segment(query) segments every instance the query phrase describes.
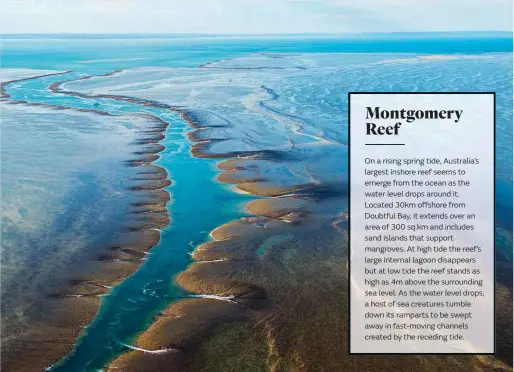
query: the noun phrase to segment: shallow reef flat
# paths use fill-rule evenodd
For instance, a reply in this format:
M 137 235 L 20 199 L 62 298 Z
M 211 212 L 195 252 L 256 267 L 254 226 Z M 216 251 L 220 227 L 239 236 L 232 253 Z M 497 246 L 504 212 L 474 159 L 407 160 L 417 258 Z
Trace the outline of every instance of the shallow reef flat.
M 0 71 L 0 99 L 10 98 L 9 97 L 5 90 L 5 86 L 11 83 L 14 83 L 18 81 L 33 79 L 38 78 L 43 76 L 47 76 L 58 75 L 66 73 L 66 71 L 44 70 L 33 69 L 19 68 L 2 68 Z
M 498 133 L 498 183 L 511 188 L 509 140 L 512 120 L 511 53 L 451 58 L 378 54 L 288 54 L 258 53 L 247 57 L 217 61 L 194 68 L 144 68 L 122 71 L 113 75 L 62 84 L 63 89 L 93 96 L 113 96 L 168 105 L 170 109 L 179 112 L 192 128 L 188 138 L 193 142 L 191 152 L 195 157 L 220 159 L 218 181 L 233 185 L 235 191 L 260 196 L 246 207 L 255 216 L 234 220 L 211 231 L 211 240 L 199 245 L 193 253 L 194 263 L 176 278 L 177 283 L 198 297 L 174 303 L 136 340 L 133 350 L 112 361 L 108 370 L 151 371 L 166 367 L 170 371 L 326 371 L 356 370 L 377 371 L 510 371 L 512 320 L 508 314 L 512 307 L 512 294 L 508 283 L 498 284 L 498 358 L 462 356 L 349 356 L 347 334 L 347 252 L 347 116 L 346 95 L 348 91 L 437 91 L 441 90 L 498 91 L 499 122 Z M 512 244 L 512 232 L 505 231 L 503 249 Z M 499 201 L 512 208 L 500 195 Z
M 118 283 L 137 270 L 149 250 L 160 241 L 160 229 L 170 224 L 166 205 L 171 196 L 163 189 L 170 184 L 166 170 L 152 163 L 163 148 L 159 143 L 167 127 L 166 123 L 150 115 L 101 115 L 91 110 L 74 110 L 70 108 L 11 100 L 7 94 L 1 104 L 2 118 L 2 315 L 2 370 L 15 372 L 42 370 L 52 365 L 71 351 L 78 337 L 95 316 L 103 297 Z
M 511 124 L 512 120 L 511 53 L 489 53 L 477 55 L 436 55 L 405 54 L 369 53 L 255 53 L 243 57 L 214 61 L 195 68 L 141 68 L 119 71 L 110 75 L 68 82 L 60 85 L 61 90 L 75 91 L 79 94 L 100 97 L 113 96 L 146 104 L 164 105 L 180 113 L 193 129 L 188 136 L 193 143 L 192 154 L 201 158 L 230 159 L 219 165 L 225 171 L 218 176 L 219 181 L 234 184 L 238 191 L 266 197 L 282 198 L 294 195 L 311 201 L 334 198 L 333 212 L 340 213 L 346 208 L 347 110 L 346 94 L 352 91 L 496 91 L 498 108 L 497 149 L 498 208 L 501 212 L 500 227 L 511 231 L 508 214 L 511 209 L 509 192 L 512 188 Z
M 255 196 L 246 209 L 253 215 L 222 224 L 210 232 L 211 239 L 196 246 L 192 256 L 194 262 L 174 279 L 189 297 L 173 303 L 155 316 L 151 325 L 131 344 L 124 345 L 128 351 L 110 362 L 107 368 L 113 371 L 338 371 L 344 370 L 389 371 L 509 371 L 512 358 L 512 293 L 507 282 L 498 284 L 498 357 L 414 356 L 353 357 L 348 355 L 347 324 L 348 283 L 347 240 L 347 92 L 369 90 L 436 91 L 441 90 L 498 91 L 498 178 L 500 203 L 512 183 L 511 125 L 512 121 L 512 53 L 451 58 L 388 54 L 303 54 L 257 53 L 240 58 L 219 60 L 193 68 L 136 68 L 50 85 L 51 92 L 82 98 L 111 99 L 142 106 L 178 112 L 191 128 L 188 136 L 194 161 L 220 160 L 218 179 L 238 192 Z M 106 169 L 118 169 L 115 179 L 124 181 L 114 186 L 107 182 L 111 194 L 124 196 L 116 203 L 99 192 L 95 212 L 108 210 L 105 206 L 120 205 L 120 216 L 98 220 L 107 229 L 105 239 L 72 250 L 76 255 L 45 263 L 52 268 L 49 285 L 40 285 L 43 304 L 36 319 L 26 311 L 6 332 L 2 332 L 2 367 L 19 372 L 45 368 L 70 351 L 77 337 L 96 314 L 101 297 L 109 292 L 112 286 L 134 272 L 160 238 L 160 229 L 169 223 L 166 205 L 171 196 L 163 189 L 172 183 L 164 169 L 152 164 L 164 149 L 166 124 L 151 115 L 112 115 L 93 109 L 72 110 L 10 101 L 8 110 L 47 110 L 60 114 L 48 122 L 76 123 L 80 133 L 88 136 L 96 131 L 71 118 L 77 115 L 100 121 L 97 129 L 126 128 L 122 143 L 108 148 L 124 149 Z M 512 229 L 502 229 L 502 247 L 512 247 Z M 83 181 L 94 185 L 104 178 L 95 172 L 88 172 Z M 56 167 L 51 161 L 46 172 L 62 171 L 67 164 Z M 11 207 L 10 218 L 23 215 L 23 209 Z M 503 265 L 499 278 L 508 278 L 508 265 Z M 89 162 L 84 169 L 98 169 Z M 36 282 L 46 283 L 40 273 Z M 504 210 L 513 211 L 507 200 Z M 63 186 L 63 175 L 55 185 Z M 504 260 L 513 259 L 506 250 Z M 62 132 L 48 134 L 58 138 Z M 63 146 L 73 153 L 76 148 Z
M 317 155 L 308 153 L 308 148 L 332 145 L 336 147 L 347 142 L 347 111 L 346 94 L 351 91 L 496 91 L 498 108 L 498 146 L 500 159 L 498 173 L 507 179 L 513 164 L 509 156 L 512 89 L 510 82 L 512 62 L 510 53 L 491 53 L 479 55 L 454 55 L 449 58 L 405 54 L 399 59 L 397 54 L 339 54 L 335 53 L 305 54 L 256 53 L 245 57 L 218 61 L 195 68 L 140 68 L 121 71 L 113 75 L 65 83 L 61 88 L 86 94 L 131 97 L 167 105 L 181 111 L 198 129 L 189 135 L 197 142 L 194 151 L 199 156 L 250 156 L 259 151 L 289 151 L 294 148 L 313 160 Z
M 171 371 L 339 371 L 344 370 L 391 371 L 432 371 L 437 369 L 447 371 L 509 371 L 509 367 L 500 361 L 490 358 L 427 356 L 403 356 L 355 357 L 347 355 L 347 248 L 345 235 L 332 226 L 310 223 L 287 224 L 283 222 L 265 218 L 253 218 L 224 225 L 213 232 L 213 241 L 201 245 L 195 253 L 195 263 L 178 277 L 178 283 L 199 296 L 210 292 L 212 299 L 186 300 L 172 305 L 158 316 L 156 321 L 138 338 L 136 345 L 139 349 L 123 355 L 111 363 L 109 370 L 140 371 L 160 370 L 165 367 Z M 506 314 L 510 305 L 505 301 L 499 305 Z

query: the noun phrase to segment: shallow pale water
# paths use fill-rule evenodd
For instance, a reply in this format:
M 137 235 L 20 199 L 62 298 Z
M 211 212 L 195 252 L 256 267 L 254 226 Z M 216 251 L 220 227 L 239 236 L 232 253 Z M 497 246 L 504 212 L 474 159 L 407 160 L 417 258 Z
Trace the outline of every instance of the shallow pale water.
M 129 342 L 136 333 L 142 331 L 156 313 L 161 310 L 173 300 L 188 295 L 169 280 L 186 268 L 191 261 L 189 253 L 201 242 L 208 240 L 210 231 L 220 224 L 244 215 L 242 202 L 251 198 L 232 193 L 227 187 L 215 182 L 215 161 L 192 158 L 189 152 L 190 144 L 185 134 L 191 129 L 177 114 L 167 110 L 147 108 L 112 100 L 102 100 L 102 109 L 117 114 L 125 113 L 146 112 L 154 114 L 170 124 L 165 140 L 166 150 L 160 154 L 161 158 L 157 163 L 167 169 L 173 182 L 169 189 L 172 194 L 172 201 L 169 205 L 172 222 L 170 226 L 163 230 L 160 244 L 152 249 L 143 266 L 136 273 L 114 289 L 110 295 L 105 298 L 98 318 L 88 329 L 86 335 L 79 344 L 74 354 L 61 367 L 66 370 L 76 370 L 101 367 L 113 356 L 127 349 L 122 343 Z M 15 100 L 19 90 L 28 99 L 24 92 L 31 91 L 40 92 L 44 95 L 52 95 L 43 88 L 57 79 L 46 79 L 15 84 L 9 92 Z M 86 99 L 64 96 L 61 100 L 48 97 L 38 97 L 38 102 L 42 102 L 77 107 L 91 108 L 94 103 Z M 216 205 L 216 213 L 211 212 Z
M 133 171 L 122 166 L 122 162 L 130 155 L 129 144 L 135 137 L 134 128 L 144 121 L 125 117 L 108 117 L 68 111 L 53 111 L 45 108 L 2 105 L 2 117 L 2 286 L 7 303 L 3 303 L 8 313 L 14 312 L 16 300 L 21 301 L 25 291 L 39 292 L 38 285 L 44 286 L 59 271 L 73 270 L 73 262 L 84 255 L 85 247 L 114 239 L 125 213 L 125 208 L 130 198 L 124 190 L 124 180 L 132 175 Z M 111 208 L 103 208 L 104 203 L 108 203 Z
M 103 93 L 133 96 L 160 101 L 192 110 L 201 122 L 230 125 L 210 132 L 210 136 L 232 139 L 212 145 L 211 152 L 275 149 L 288 153 L 293 160 L 254 163 L 259 172 L 285 185 L 317 181 L 342 189 L 335 203 L 321 204 L 320 213 L 335 215 L 346 209 L 345 193 L 347 147 L 347 91 L 496 91 L 498 95 L 498 227 L 508 234 L 500 233 L 499 244 L 507 259 L 512 259 L 512 66 L 512 39 L 467 38 L 463 39 L 433 38 L 413 40 L 399 38 L 342 40 L 338 39 L 184 38 L 62 39 L 4 39 L 2 67 L 62 70 L 75 70 L 67 75 L 47 77 L 8 85 L 6 89 L 13 99 L 82 108 L 92 108 L 113 113 L 149 112 L 170 123 L 159 164 L 167 169 L 174 184 L 168 188 L 173 197 L 169 207 L 172 221 L 140 270 L 115 288 L 103 303 L 98 317 L 88 328 L 72 354 L 52 370 L 67 371 L 89 371 L 101 369 L 107 362 L 127 349 L 122 343 L 130 343 L 152 321 L 152 317 L 176 299 L 187 295 L 170 280 L 191 263 L 190 254 L 198 244 L 209 239 L 210 231 L 221 224 L 245 215 L 244 205 L 251 197 L 232 192 L 229 187 L 216 182 L 215 160 L 193 158 L 189 152 L 191 142 L 185 137 L 190 128 L 175 112 L 107 99 L 88 99 L 52 93 L 46 88 L 55 82 L 122 69 L 138 68 L 107 77 L 65 84 L 63 88 L 97 94 Z M 2 151 L 15 147 L 2 161 L 2 167 L 14 177 L 18 159 L 27 162 L 26 171 L 31 172 L 37 167 L 42 173 L 34 180 L 43 195 L 57 194 L 52 205 L 68 205 L 70 198 L 60 198 L 52 183 L 37 180 L 57 176 L 53 159 L 67 155 L 60 150 L 79 141 L 81 146 L 73 147 L 71 157 L 82 161 L 66 163 L 71 170 L 93 167 L 99 170 L 111 169 L 112 150 L 123 153 L 124 144 L 99 143 L 97 137 L 109 132 L 118 142 L 122 139 L 117 132 L 124 124 L 105 116 L 105 127 L 91 124 L 82 113 L 78 124 L 71 119 L 72 114 L 61 112 L 51 121 L 66 133 L 45 157 L 47 169 L 37 165 L 29 138 L 46 143 L 52 140 L 36 127 L 29 127 L 21 133 L 13 126 L 20 117 L 31 117 L 37 109 L 19 106 L 4 110 L 3 135 Z M 90 204 L 93 192 L 74 183 L 77 173 L 62 172 L 61 179 L 72 183 L 65 193 L 77 203 Z M 457 59 L 419 60 L 419 54 L 466 53 Z M 23 200 L 20 214 L 36 211 L 40 198 Z M 2 255 L 24 256 L 23 252 L 7 250 L 4 245 Z M 3 182 L 2 196 L 17 187 Z M 98 146 L 98 162 L 93 161 L 91 146 Z M 118 182 L 116 177 L 104 177 L 110 188 Z M 21 225 L 15 222 L 10 233 L 15 237 Z M 274 241 L 269 241 L 258 254 L 264 255 Z M 94 179 L 83 178 L 82 183 L 96 185 Z M 89 132 L 77 138 L 82 126 Z M 92 229 L 87 239 L 100 231 Z M 82 217 L 93 220 L 86 212 Z

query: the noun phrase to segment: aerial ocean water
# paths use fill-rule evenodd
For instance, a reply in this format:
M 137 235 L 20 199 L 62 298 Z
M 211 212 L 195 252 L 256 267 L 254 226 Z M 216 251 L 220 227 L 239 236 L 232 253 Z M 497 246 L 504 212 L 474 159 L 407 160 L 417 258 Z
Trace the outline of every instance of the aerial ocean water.
M 512 360 L 512 320 L 501 316 L 512 312 L 512 36 L 508 34 L 395 34 L 352 37 L 252 37 L 88 36 L 58 35 L 52 36 L 10 35 L 2 38 L 2 101 L 0 105 L 2 120 L 2 364 L 6 371 L 26 371 L 48 368 L 52 371 L 150 370 L 159 364 L 173 370 L 239 371 L 250 370 L 311 370 L 321 363 L 328 370 L 357 370 L 365 362 L 367 370 L 380 370 L 386 362 L 392 370 L 435 370 L 468 370 L 476 365 L 492 370 Z M 497 199 L 498 361 L 435 357 L 400 358 L 382 357 L 363 361 L 346 355 L 346 284 L 347 162 L 348 150 L 347 93 L 351 91 L 494 91 L 497 95 Z M 230 367 L 221 363 L 236 348 L 241 351 L 230 360 Z

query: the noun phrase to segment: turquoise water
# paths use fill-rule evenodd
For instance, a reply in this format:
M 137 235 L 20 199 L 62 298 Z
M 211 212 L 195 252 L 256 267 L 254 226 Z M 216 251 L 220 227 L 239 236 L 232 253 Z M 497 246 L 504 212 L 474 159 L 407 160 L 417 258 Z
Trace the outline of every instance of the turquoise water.
M 321 53 L 416 53 L 435 54 L 460 53 L 512 52 L 512 35 L 501 33 L 492 38 L 486 34 L 393 34 L 350 36 L 346 38 L 336 37 L 307 37 L 303 36 L 275 37 L 234 37 L 230 38 L 216 37 L 171 37 L 164 35 L 157 37 L 147 37 L 140 35 L 115 36 L 109 35 L 91 35 L 86 37 L 67 35 L 58 35 L 47 37 L 24 35 L 3 36 L 2 66 L 8 68 L 15 67 L 59 69 L 76 69 L 85 71 L 133 68 L 144 66 L 196 66 L 200 64 L 224 58 L 232 58 L 254 52 Z
M 260 257 L 264 257 L 273 246 L 279 244 L 284 241 L 292 238 L 292 234 L 279 234 L 266 239 L 261 245 L 257 251 L 256 254 Z
M 166 146 L 166 150 L 160 153 L 161 159 L 155 163 L 167 168 L 174 184 L 168 188 L 172 195 L 172 200 L 168 206 L 173 222 L 162 231 L 161 242 L 152 249 L 145 262 L 139 270 L 121 284 L 115 287 L 110 295 L 105 297 L 98 317 L 87 330 L 85 336 L 78 344 L 74 353 L 61 364 L 51 370 L 66 370 L 71 371 L 99 369 L 114 356 L 126 350 L 122 343 L 131 342 L 134 335 L 146 328 L 156 314 L 174 300 L 189 295 L 173 284 L 172 278 L 178 273 L 182 271 L 192 262 L 190 254 L 199 243 L 209 240 L 209 232 L 221 224 L 245 215 L 243 203 L 251 198 L 232 192 L 227 187 L 216 182 L 216 162 L 208 159 L 195 159 L 190 154 L 190 143 L 186 136 L 190 128 L 176 113 L 161 109 L 145 108 L 135 104 L 103 99 L 101 103 L 101 109 L 115 114 L 148 112 L 161 118 L 170 124 L 166 134 L 166 139 L 161 142 Z M 62 95 L 54 96 L 44 88 L 63 77 L 51 77 L 15 84 L 7 90 L 13 99 L 27 99 L 34 102 L 42 102 L 78 108 L 98 108 L 95 100 L 91 100 Z M 212 206 L 216 206 L 214 214 Z
M 79 341 L 73 353 L 51 370 L 58 371 L 91 371 L 100 369 L 110 360 L 127 349 L 122 343 L 131 343 L 151 322 L 154 316 L 171 302 L 188 294 L 175 285 L 172 279 L 191 262 L 190 254 L 197 245 L 209 239 L 210 231 L 221 224 L 245 215 L 244 204 L 252 198 L 233 192 L 229 187 L 216 182 L 216 161 L 191 157 L 190 143 L 186 136 L 189 127 L 175 112 L 107 99 L 88 99 L 52 93 L 46 88 L 55 82 L 122 69 L 149 67 L 154 69 L 132 71 L 99 81 L 95 79 L 68 84 L 67 89 L 102 90 L 112 85 L 118 93 L 162 101 L 201 112 L 207 122 L 224 119 L 231 124 L 229 129 L 220 129 L 220 135 L 228 135 L 231 140 L 213 146 L 213 151 L 266 149 L 272 147 L 282 148 L 292 141 L 296 148 L 290 152 L 298 161 L 269 164 L 261 171 L 287 184 L 314 177 L 334 185 L 342 184 L 346 177 L 347 106 L 344 98 L 348 90 L 406 91 L 425 90 L 477 90 L 498 91 L 498 223 L 502 230 L 512 231 L 512 38 L 503 36 L 491 39 L 480 36 L 445 36 L 419 37 L 397 35 L 354 39 L 285 37 L 277 38 L 109 38 L 48 38 L 16 37 L 3 39 L 2 64 L 4 68 L 21 68 L 74 70 L 68 74 L 10 84 L 6 91 L 15 99 L 80 108 L 93 108 L 116 114 L 146 112 L 156 115 L 170 124 L 163 143 L 166 147 L 157 163 L 167 169 L 173 182 L 169 189 L 173 199 L 168 206 L 173 222 L 163 230 L 161 241 L 138 271 L 115 288 L 104 300 L 98 316 Z M 414 53 L 429 54 L 463 53 L 469 55 L 480 54 L 464 59 L 417 63 Z M 511 241 L 502 235 L 501 246 L 507 260 L 512 260 Z M 217 61 L 214 66 L 224 69 L 197 69 L 199 65 Z M 257 254 L 264 255 L 276 242 L 268 241 Z M 55 122 L 64 128 L 73 124 L 64 117 Z M 346 206 L 345 201 L 329 206 L 338 212 Z M 310 146 L 320 139 L 330 142 L 326 147 Z M 85 189 L 71 188 L 70 193 L 79 195 Z M 77 201 L 86 204 L 92 201 L 87 195 Z M 164 81 L 174 89 L 159 90 Z M 406 58 L 415 59 L 406 63 L 393 61 Z M 64 141 L 76 141 L 76 136 L 64 137 Z M 195 95 L 190 96 L 191 84 L 195 85 Z M 28 162 L 35 155 L 25 151 Z M 29 144 L 20 143 L 20 150 Z M 224 68 L 246 69 L 228 71 Z

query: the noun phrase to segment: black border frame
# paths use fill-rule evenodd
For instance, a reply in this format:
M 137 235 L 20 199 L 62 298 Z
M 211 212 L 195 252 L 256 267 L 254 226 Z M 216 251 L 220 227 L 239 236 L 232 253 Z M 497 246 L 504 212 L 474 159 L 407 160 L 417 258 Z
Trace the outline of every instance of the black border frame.
M 393 356 L 398 355 L 429 355 L 448 356 L 471 355 L 496 355 L 497 347 L 496 333 L 497 324 L 496 313 L 497 309 L 496 304 L 497 275 L 496 270 L 496 226 L 497 222 L 496 215 L 496 177 L 497 173 L 496 164 L 497 147 L 496 136 L 497 115 L 496 96 L 496 92 L 490 91 L 464 92 L 428 92 L 424 91 L 416 92 L 381 92 L 360 91 L 356 92 L 348 92 L 347 98 L 348 110 L 348 115 L 347 119 L 348 127 L 348 279 L 348 345 L 348 355 L 389 355 Z M 406 94 L 413 95 L 417 94 L 462 95 L 492 94 L 493 96 L 493 158 L 493 175 L 494 179 L 493 184 L 493 220 L 493 276 L 494 280 L 493 291 L 493 353 L 411 353 L 352 353 L 351 350 L 351 255 L 351 103 L 351 94 L 359 95 L 360 94 Z

